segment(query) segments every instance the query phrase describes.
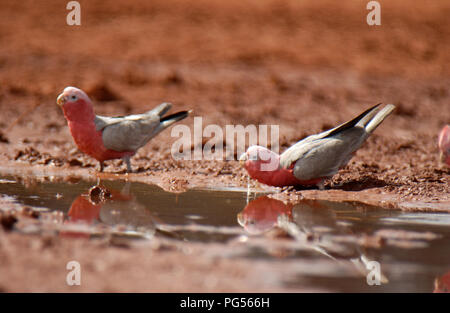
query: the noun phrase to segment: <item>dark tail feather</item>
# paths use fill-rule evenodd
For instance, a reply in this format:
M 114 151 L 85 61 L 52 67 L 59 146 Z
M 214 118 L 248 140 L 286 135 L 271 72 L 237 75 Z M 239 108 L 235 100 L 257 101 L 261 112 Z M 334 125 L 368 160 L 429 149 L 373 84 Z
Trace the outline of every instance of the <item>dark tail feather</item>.
M 183 119 L 189 116 L 190 113 L 192 113 L 192 110 L 188 111 L 182 111 L 169 115 L 165 116 L 160 119 L 160 122 L 161 130 L 166 128 L 173 124 L 174 123 Z
M 372 111 L 378 108 L 382 103 L 379 103 L 374 106 L 368 109 L 350 121 L 347 122 L 337 127 L 330 132 L 326 137 L 330 137 L 340 132 L 350 128 L 353 127 L 368 114 Z
M 175 122 L 181 120 L 185 118 L 189 115 L 191 111 L 182 111 L 162 117 L 160 120 L 161 123 L 168 121 L 172 121 Z

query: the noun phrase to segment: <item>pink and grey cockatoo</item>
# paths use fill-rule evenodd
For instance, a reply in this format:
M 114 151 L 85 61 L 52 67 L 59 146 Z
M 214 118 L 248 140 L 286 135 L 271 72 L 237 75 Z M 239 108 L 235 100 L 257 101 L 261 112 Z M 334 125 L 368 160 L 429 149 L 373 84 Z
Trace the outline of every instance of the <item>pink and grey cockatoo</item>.
M 278 187 L 303 185 L 301 186 L 317 185 L 322 189 L 324 179 L 330 178 L 349 162 L 353 155 L 370 135 L 396 107 L 390 103 L 381 109 L 378 103 L 355 118 L 330 130 L 310 136 L 293 145 L 280 155 L 261 146 L 252 146 L 240 157 L 240 161 L 244 166 L 250 176 L 264 184 Z
M 92 103 L 86 93 L 79 89 L 74 87 L 68 87 L 57 97 L 57 104 L 61 106 L 72 136 L 76 144 L 81 151 L 97 159 L 100 163 L 100 171 L 103 171 L 104 161 L 114 159 L 122 158 L 126 163 L 128 172 L 132 172 L 130 159 L 136 152 L 140 148 L 163 130 L 176 122 L 181 120 L 187 117 L 191 111 L 181 111 L 170 115 L 164 116 L 164 114 L 173 106 L 169 103 L 163 103 L 146 113 L 119 117 L 107 117 L 95 115 Z
M 450 125 L 445 125 L 439 134 L 438 145 L 440 152 L 440 160 L 444 163 L 446 163 L 449 167 L 450 165 Z

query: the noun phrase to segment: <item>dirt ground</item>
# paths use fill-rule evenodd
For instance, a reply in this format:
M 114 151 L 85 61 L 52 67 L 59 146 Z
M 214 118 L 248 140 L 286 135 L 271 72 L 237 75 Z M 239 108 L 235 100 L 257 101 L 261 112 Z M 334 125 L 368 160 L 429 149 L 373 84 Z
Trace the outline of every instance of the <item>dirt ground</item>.
M 440 129 L 450 121 L 450 3 L 443 1 L 381 1 L 382 26 L 367 26 L 367 1 L 230 0 L 166 1 L 80 1 L 82 26 L 66 26 L 66 3 L 59 1 L 31 1 L 1 1 L 0 7 L 0 174 L 33 175 L 52 175 L 61 180 L 76 176 L 89 177 L 97 175 L 98 162 L 76 150 L 61 110 L 55 103 L 56 97 L 67 86 L 76 86 L 86 91 L 95 101 L 96 113 L 106 115 L 139 113 L 165 101 L 174 103 L 173 111 L 193 109 L 193 116 L 203 117 L 203 124 L 257 124 L 279 125 L 281 151 L 305 136 L 327 129 L 350 119 L 375 103 L 394 103 L 398 108 L 373 134 L 346 167 L 329 182 L 325 191 L 311 190 L 301 191 L 302 196 L 309 198 L 359 200 L 393 208 L 450 211 L 450 169 L 439 162 L 437 138 Z M 73 290 L 50 277 L 43 286 L 41 281 L 59 264 L 59 260 L 75 253 L 83 260 L 98 252 L 107 255 L 102 264 L 92 265 L 92 279 L 98 278 L 97 283 L 79 290 L 110 291 L 241 291 L 283 291 L 282 287 L 272 290 L 246 276 L 258 277 L 250 263 L 222 260 L 218 263 L 187 255 L 181 248 L 161 253 L 159 249 L 122 249 L 102 243 L 87 241 L 58 241 L 47 246 L 44 253 L 40 253 L 42 238 L 28 238 L 14 234 L 0 233 L 0 288 L 4 291 L 26 291 Z M 180 191 L 193 186 L 248 187 L 246 174 L 237 161 L 176 161 L 171 158 L 170 147 L 175 140 L 169 130 L 154 139 L 133 157 L 132 163 L 139 173 L 128 175 L 129 179 L 158 184 L 167 190 Z M 126 271 L 111 276 L 105 281 L 101 280 L 103 269 L 114 270 L 127 268 L 130 261 L 137 268 L 145 267 L 146 275 L 135 275 L 134 282 L 124 279 Z M 180 256 L 186 261 L 176 276 L 158 276 L 159 281 L 150 287 L 145 282 L 166 267 L 176 268 Z M 102 177 L 124 177 L 124 164 L 120 161 L 109 161 Z M 212 267 L 216 272 L 215 279 L 227 277 L 205 286 L 204 274 Z M 190 117 L 180 123 L 192 127 L 194 119 Z M 37 268 L 24 270 L 30 262 L 37 264 Z M 253 182 L 255 188 L 268 189 Z

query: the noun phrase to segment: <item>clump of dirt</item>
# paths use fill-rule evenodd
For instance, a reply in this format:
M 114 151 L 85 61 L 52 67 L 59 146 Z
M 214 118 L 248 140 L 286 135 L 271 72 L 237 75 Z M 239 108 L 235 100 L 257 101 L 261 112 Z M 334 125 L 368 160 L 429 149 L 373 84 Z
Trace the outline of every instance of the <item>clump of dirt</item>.
M 103 82 L 102 83 L 98 83 L 88 88 L 87 88 L 85 92 L 91 97 L 96 100 L 103 102 L 113 101 L 120 100 L 121 98 L 117 93 L 111 90 L 107 83 Z
M 35 219 L 38 219 L 40 217 L 40 213 L 34 209 L 30 207 L 26 206 L 22 208 L 21 215 L 23 215 L 23 216 Z
M 180 85 L 184 83 L 184 80 L 180 73 L 179 73 L 176 71 L 171 71 L 164 79 L 164 84 L 169 85 Z
M 8 144 L 9 142 L 8 138 L 1 132 L 0 133 L 0 143 L 4 143 Z
M 33 164 L 48 165 L 50 164 L 57 167 L 61 167 L 64 163 L 64 159 L 54 157 L 48 153 L 41 153 L 37 150 L 32 147 L 26 147 L 25 149 L 17 151 L 14 157 L 15 160 L 27 161 L 28 163 Z
M 70 164 L 68 165 L 75 167 L 79 167 L 83 166 L 83 164 L 80 160 L 76 159 L 70 159 L 68 163 Z
M 0 210 L 0 223 L 5 231 L 11 231 L 18 220 L 15 214 L 15 212 L 1 212 Z

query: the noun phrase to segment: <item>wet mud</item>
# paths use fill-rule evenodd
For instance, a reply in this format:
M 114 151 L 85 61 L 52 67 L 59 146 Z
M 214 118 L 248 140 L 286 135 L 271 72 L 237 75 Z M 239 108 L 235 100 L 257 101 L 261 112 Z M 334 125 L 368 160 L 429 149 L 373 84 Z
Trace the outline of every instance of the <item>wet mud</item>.
M 277 194 L 267 193 L 261 194 L 227 190 L 218 191 L 197 189 L 179 193 L 168 192 L 154 185 L 120 180 L 64 182 L 36 181 L 10 176 L 1 178 L 0 191 L 2 206 L 0 217 L 4 233 L 11 235 L 2 239 L 2 257 L 10 267 L 12 262 L 11 241 L 17 233 L 30 242 L 39 241 L 37 249 L 59 250 L 63 246 L 71 246 L 81 239 L 88 246 L 102 245 L 113 249 L 171 251 L 175 254 L 191 254 L 193 250 L 199 259 L 224 259 L 233 264 L 249 264 L 255 262 L 263 269 L 278 263 L 258 290 L 276 290 L 360 291 L 377 292 L 394 291 L 429 292 L 440 286 L 439 275 L 447 270 L 450 260 L 445 248 L 449 245 L 450 215 L 443 213 L 412 213 L 378 207 L 356 202 L 341 202 L 322 200 L 279 200 Z M 375 260 L 382 264 L 379 285 L 373 286 L 366 284 L 371 262 Z M 160 290 L 181 290 L 163 284 Z M 234 287 L 225 290 L 246 290 Z M 91 286 L 85 290 L 97 290 Z M 288 266 L 282 270 L 277 266 Z M 160 259 L 165 253 L 158 253 Z M 59 258 L 51 262 L 61 262 Z

